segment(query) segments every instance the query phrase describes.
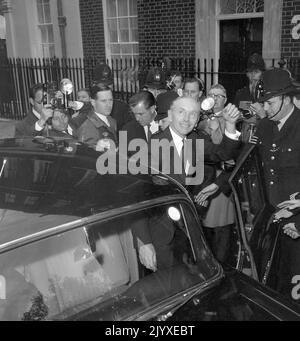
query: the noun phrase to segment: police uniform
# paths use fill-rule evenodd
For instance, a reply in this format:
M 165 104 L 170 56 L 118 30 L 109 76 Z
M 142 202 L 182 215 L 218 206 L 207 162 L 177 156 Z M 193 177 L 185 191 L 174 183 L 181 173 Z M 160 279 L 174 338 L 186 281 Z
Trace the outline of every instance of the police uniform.
M 256 133 L 258 140 L 258 148 L 263 164 L 264 178 L 266 184 L 267 194 L 270 202 L 275 208 L 281 201 L 290 200 L 291 195 L 300 191 L 300 110 L 295 107 L 281 121 L 275 122 L 266 118 L 262 119 L 258 125 Z M 293 278 L 300 274 L 300 239 L 293 239 L 283 233 L 281 228 L 279 242 L 280 253 L 277 274 L 278 278 L 277 285 L 277 290 L 292 299 Z M 270 98 L 292 93 L 293 87 L 291 80 L 289 80 L 285 70 L 275 69 L 264 72 L 263 81 L 267 84 L 266 93 L 260 101 L 266 101 Z M 289 222 L 295 222 L 297 228 L 300 229 L 300 214 L 290 218 Z

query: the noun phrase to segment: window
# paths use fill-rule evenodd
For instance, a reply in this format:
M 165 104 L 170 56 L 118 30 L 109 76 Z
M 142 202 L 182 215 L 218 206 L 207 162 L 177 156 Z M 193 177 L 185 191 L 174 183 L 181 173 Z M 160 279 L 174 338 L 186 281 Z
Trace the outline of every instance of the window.
M 108 43 L 107 45 L 109 49 L 107 56 L 110 56 L 112 60 L 121 59 L 126 59 L 138 56 L 139 52 L 138 39 L 137 7 L 137 0 L 104 0 L 104 13 L 106 28 L 106 38 Z
M 220 3 L 221 14 L 232 14 L 251 13 L 257 13 L 264 12 L 264 0 L 221 0 Z
M 0 300 L 0 320 L 39 320 L 72 318 L 76 314 L 77 319 L 92 320 L 97 314 L 97 320 L 121 320 L 137 314 L 142 314 L 173 296 L 197 288 L 219 274 L 218 266 L 204 245 L 195 216 L 185 203 L 175 203 L 152 207 L 136 213 L 88 224 L 79 228 L 47 238 L 2 254 L 0 258 L 0 276 L 9 289 L 4 300 Z M 138 253 L 138 248 L 151 242 L 156 253 L 156 268 L 152 271 L 144 266 Z
M 39 26 L 41 36 L 40 37 L 42 52 L 43 57 L 47 58 L 54 57 L 55 55 L 55 51 L 54 36 L 52 18 L 51 20 L 50 0 L 37 0 L 38 23 L 38 28 Z

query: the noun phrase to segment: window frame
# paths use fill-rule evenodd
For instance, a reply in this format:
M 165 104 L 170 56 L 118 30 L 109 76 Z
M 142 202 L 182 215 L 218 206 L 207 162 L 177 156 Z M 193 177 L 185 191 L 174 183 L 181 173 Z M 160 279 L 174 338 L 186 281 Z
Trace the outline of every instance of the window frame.
M 139 50 L 136 54 L 132 50 L 133 46 L 136 45 L 138 51 L 139 45 L 139 41 L 132 40 L 132 34 L 130 22 L 130 18 L 134 18 L 138 19 L 138 14 L 134 15 L 129 14 L 130 9 L 129 0 L 127 0 L 127 4 L 128 14 L 127 16 L 118 16 L 118 6 L 116 6 L 116 16 L 112 17 L 108 17 L 108 11 L 107 0 L 102 0 L 104 29 L 106 57 L 110 64 L 112 58 L 114 61 L 119 60 L 117 61 L 128 59 L 133 60 L 139 58 Z M 120 34 L 119 19 L 128 19 L 129 37 L 129 42 L 120 42 Z M 108 21 L 112 19 L 116 19 L 117 23 L 117 30 L 118 42 L 110 42 L 110 34 Z M 129 45 L 130 44 L 132 53 L 112 53 L 112 46 L 116 46 Z
M 53 17 L 51 9 L 51 1 L 49 0 L 36 0 L 37 21 L 37 25 L 39 29 L 40 35 L 40 41 L 39 45 L 41 46 L 41 53 L 44 58 L 51 58 L 55 57 L 56 52 L 55 45 L 54 28 L 53 21 Z M 45 19 L 46 18 L 45 11 L 46 3 L 48 6 L 49 11 L 48 15 L 50 18 L 50 22 L 46 22 Z M 42 36 L 42 32 L 43 28 L 46 28 L 47 40 L 47 42 L 44 42 Z M 41 5 L 43 14 L 43 18 L 39 18 L 39 10 L 38 10 L 40 3 Z M 52 32 L 53 42 L 49 41 L 49 28 Z M 41 19 L 45 21 L 43 23 Z M 44 53 L 46 49 L 47 53 Z M 52 53 L 50 52 L 53 51 Z

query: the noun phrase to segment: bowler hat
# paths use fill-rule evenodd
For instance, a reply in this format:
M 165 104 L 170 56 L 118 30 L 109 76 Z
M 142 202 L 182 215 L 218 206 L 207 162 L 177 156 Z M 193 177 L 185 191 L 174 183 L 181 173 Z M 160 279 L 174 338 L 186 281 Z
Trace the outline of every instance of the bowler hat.
M 290 72 L 287 70 L 279 68 L 274 68 L 264 72 L 262 76 L 263 92 L 258 101 L 261 102 L 267 101 L 271 98 L 287 94 L 293 94 L 300 90 L 292 80 Z
M 157 115 L 155 119 L 157 121 L 158 121 L 167 117 L 168 115 L 168 111 L 175 99 L 179 97 L 177 93 L 175 91 L 169 90 L 168 92 L 162 93 L 158 95 L 156 100 L 157 104 Z
M 265 71 L 265 63 L 262 57 L 262 56 L 257 53 L 253 53 L 249 58 L 247 62 L 247 72 L 251 72 L 256 70 Z
M 145 86 L 150 88 L 159 89 L 166 89 L 166 76 L 164 72 L 161 68 L 156 67 L 149 70 L 148 74 L 147 74 Z
M 94 75 L 93 79 L 96 84 L 101 83 L 104 85 L 111 85 L 113 82 L 112 72 L 110 67 L 106 64 L 104 63 L 100 63 L 102 64 L 97 64 L 94 70 L 93 76 Z

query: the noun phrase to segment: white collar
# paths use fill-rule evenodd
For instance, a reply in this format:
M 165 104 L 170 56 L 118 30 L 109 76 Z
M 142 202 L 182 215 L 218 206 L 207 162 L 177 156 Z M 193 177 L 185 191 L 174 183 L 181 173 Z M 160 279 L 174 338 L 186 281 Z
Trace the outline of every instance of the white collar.
M 290 113 L 280 120 L 279 119 L 278 129 L 280 130 L 284 125 L 289 118 L 292 114 L 294 111 L 295 107 L 293 105 L 293 108 Z
M 183 140 L 184 138 L 185 141 L 186 137 L 183 138 L 174 131 L 171 127 L 169 127 L 170 129 L 171 134 L 177 151 L 180 156 L 183 144 Z
M 100 119 L 106 123 L 106 125 L 110 126 L 107 116 L 104 115 L 96 112 L 95 113 L 99 119 Z

